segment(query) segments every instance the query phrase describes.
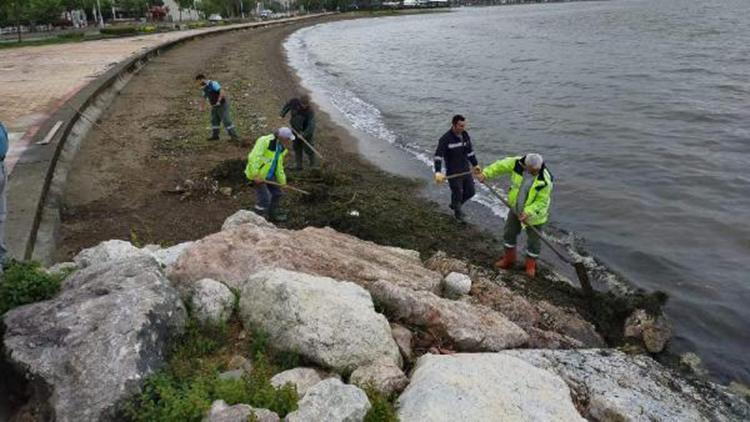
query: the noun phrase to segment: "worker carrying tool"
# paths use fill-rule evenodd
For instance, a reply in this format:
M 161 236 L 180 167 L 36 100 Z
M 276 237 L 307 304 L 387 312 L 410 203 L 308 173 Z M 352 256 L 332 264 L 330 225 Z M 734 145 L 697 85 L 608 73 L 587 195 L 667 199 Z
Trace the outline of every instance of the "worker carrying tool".
M 435 181 L 440 184 L 448 180 L 451 191 L 451 200 L 450 207 L 454 212 L 455 218 L 460 222 L 465 222 L 465 215 L 462 210 L 462 205 L 475 195 L 474 181 L 470 169 L 476 175 L 480 174 L 481 170 L 472 147 L 471 139 L 466 129 L 466 118 L 460 114 L 452 117 L 452 126 L 439 140 L 434 159 Z M 445 165 L 445 173 L 443 173 L 443 165 Z
M 303 153 L 307 155 L 311 167 L 316 166 L 316 159 L 315 154 L 312 148 L 315 129 L 315 116 L 310 102 L 310 98 L 307 94 L 289 100 L 283 107 L 280 113 L 280 117 L 283 118 L 291 111 L 289 124 L 293 130 L 302 135 L 308 144 L 297 138 L 293 144 L 295 163 L 295 170 L 303 170 Z
M 282 222 L 286 220 L 286 216 L 279 207 L 282 194 L 281 187 L 287 183 L 284 167 L 284 160 L 295 137 L 291 130 L 287 127 L 280 127 L 271 134 L 258 138 L 248 156 L 245 174 L 248 180 L 252 182 L 256 191 L 256 199 L 255 212 L 275 222 Z
M 209 104 L 211 108 L 211 137 L 207 140 L 219 140 L 221 125 L 223 123 L 226 130 L 233 141 L 239 142 L 240 140 L 230 115 L 230 110 L 229 101 L 224 93 L 221 86 L 217 81 L 208 79 L 202 74 L 198 74 L 195 79 L 203 91 L 203 96 Z M 205 111 L 204 102 L 200 102 L 200 111 Z
M 531 153 L 524 156 L 516 157 L 508 157 L 498 161 L 486 167 L 477 177 L 483 183 L 487 180 L 505 174 L 510 174 L 511 185 L 508 194 L 508 204 L 516 209 L 508 213 L 504 229 L 504 245 L 505 249 L 503 257 L 495 263 L 496 267 L 503 269 L 511 268 L 516 260 L 516 244 L 517 238 L 523 228 L 530 226 L 537 230 L 527 230 L 527 245 L 525 267 L 526 274 L 530 277 L 534 277 L 536 273 L 536 261 L 539 255 L 541 247 L 541 232 L 548 219 L 553 187 L 553 177 L 546 167 L 541 154 Z

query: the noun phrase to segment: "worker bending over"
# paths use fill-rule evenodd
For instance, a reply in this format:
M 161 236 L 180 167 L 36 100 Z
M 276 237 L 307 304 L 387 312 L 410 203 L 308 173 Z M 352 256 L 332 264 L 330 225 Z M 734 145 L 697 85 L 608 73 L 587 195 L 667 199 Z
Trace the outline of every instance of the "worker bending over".
M 302 95 L 298 98 L 294 98 L 288 101 L 283 107 L 280 113 L 280 117 L 284 118 L 286 114 L 291 112 L 290 119 L 290 125 L 293 130 L 302 135 L 309 144 L 313 146 L 315 127 L 315 117 L 314 112 L 310 103 L 310 97 L 307 95 Z M 305 144 L 301 139 L 296 139 L 293 144 L 296 170 L 302 170 L 303 166 L 303 151 L 308 157 L 311 168 L 316 165 L 316 155 L 309 145 Z
M 281 186 L 286 185 L 286 177 L 284 167 L 284 160 L 295 137 L 289 127 L 281 127 L 271 134 L 258 138 L 248 157 L 245 175 L 254 185 L 256 192 L 256 199 L 255 212 L 273 221 L 280 222 L 286 220 L 286 216 L 279 209 L 281 194 Z
M 195 79 L 203 91 L 203 96 L 209 104 L 211 108 L 211 127 L 212 131 L 209 140 L 219 140 L 219 138 L 222 121 L 226 130 L 233 141 L 239 142 L 239 137 L 231 119 L 229 106 L 229 102 L 222 90 L 221 85 L 216 81 L 207 79 L 204 74 L 198 74 Z M 203 101 L 200 105 L 201 112 L 205 110 Z
M 504 243 L 505 251 L 503 257 L 495 263 L 496 267 L 503 269 L 511 268 L 516 260 L 516 240 L 522 229 L 533 225 L 540 233 L 548 220 L 553 185 L 553 178 L 546 166 L 541 155 L 534 153 L 519 157 L 510 157 L 497 161 L 485 168 L 478 178 L 481 182 L 505 174 L 510 174 L 511 185 L 508 194 L 508 202 L 515 207 L 515 212 L 509 212 L 504 229 Z M 541 247 L 541 238 L 532 230 L 526 230 L 528 235 L 525 268 L 526 274 L 530 277 L 534 277 L 536 273 L 536 260 L 539 255 Z

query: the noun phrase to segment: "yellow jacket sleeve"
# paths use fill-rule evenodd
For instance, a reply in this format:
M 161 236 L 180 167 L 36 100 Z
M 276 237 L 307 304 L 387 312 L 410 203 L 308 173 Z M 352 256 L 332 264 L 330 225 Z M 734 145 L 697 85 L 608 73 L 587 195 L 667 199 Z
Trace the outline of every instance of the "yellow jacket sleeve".
M 515 166 L 516 160 L 520 157 L 508 157 L 501 160 L 499 160 L 486 167 L 483 172 L 486 178 L 490 179 L 498 176 L 503 174 L 507 174 L 512 172 Z

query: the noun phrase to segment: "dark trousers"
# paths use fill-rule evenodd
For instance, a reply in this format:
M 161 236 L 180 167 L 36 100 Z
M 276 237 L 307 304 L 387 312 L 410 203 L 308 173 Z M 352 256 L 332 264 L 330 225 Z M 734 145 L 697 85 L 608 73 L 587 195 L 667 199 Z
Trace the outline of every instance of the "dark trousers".
M 509 212 L 505 224 L 503 237 L 504 241 L 504 246 L 507 248 L 515 248 L 517 243 L 517 238 L 522 230 L 522 224 L 513 212 Z M 532 230 L 527 230 L 526 254 L 532 258 L 536 258 L 539 256 L 541 249 L 541 238 Z M 542 232 L 544 224 L 533 226 L 540 232 Z
M 472 175 L 464 176 L 448 180 L 451 191 L 451 205 L 454 210 L 459 208 L 467 201 L 475 195 L 474 181 Z
M 282 194 L 281 188 L 277 186 L 264 183 L 255 184 L 256 198 L 256 202 L 255 209 L 258 213 L 269 216 L 278 209 L 278 208 Z
M 307 155 L 311 167 L 316 166 L 316 158 L 314 153 L 311 148 L 298 138 L 293 141 L 293 146 L 295 162 L 296 169 L 303 169 L 303 154 Z M 306 139 L 312 146 L 312 139 L 306 138 Z
M 232 139 L 238 139 L 238 135 L 230 116 L 229 107 L 229 102 L 226 101 L 222 104 L 212 107 L 211 112 L 212 138 L 219 138 L 219 136 L 222 122 L 226 130 Z

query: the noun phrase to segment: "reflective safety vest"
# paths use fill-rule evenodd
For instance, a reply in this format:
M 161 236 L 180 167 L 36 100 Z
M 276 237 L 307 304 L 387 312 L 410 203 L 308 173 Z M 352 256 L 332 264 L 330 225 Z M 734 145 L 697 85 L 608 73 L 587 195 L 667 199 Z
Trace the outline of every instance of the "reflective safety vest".
M 543 164 L 529 191 L 528 195 L 525 202 L 524 211 L 529 217 L 527 221 L 528 225 L 534 226 L 544 224 L 548 221 L 552 190 L 553 190 L 553 177 L 544 164 Z M 523 173 L 525 169 L 524 161 L 526 157 L 509 157 L 495 162 L 484 169 L 483 173 L 488 179 L 496 177 L 503 174 L 510 174 L 511 185 L 508 194 L 508 202 L 515 207 L 520 189 L 523 181 Z
M 271 169 L 274 158 L 276 154 L 276 147 L 278 142 L 273 134 L 270 134 L 257 139 L 253 148 L 249 153 L 245 173 L 246 177 L 251 181 L 258 177 L 264 179 L 268 179 L 268 173 Z M 286 177 L 284 169 L 284 159 L 289 150 L 282 147 L 274 173 L 275 181 L 281 184 L 286 184 Z

